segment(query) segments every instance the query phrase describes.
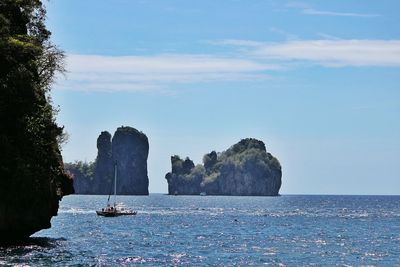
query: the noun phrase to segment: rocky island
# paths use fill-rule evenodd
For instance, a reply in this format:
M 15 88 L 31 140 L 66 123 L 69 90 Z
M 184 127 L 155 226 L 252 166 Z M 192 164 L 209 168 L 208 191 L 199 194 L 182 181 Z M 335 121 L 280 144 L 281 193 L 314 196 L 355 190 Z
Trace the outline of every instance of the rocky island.
M 172 171 L 166 174 L 166 178 L 168 182 L 168 194 L 191 195 L 197 195 L 201 194 L 214 195 L 262 196 L 278 196 L 281 185 L 281 179 L 282 173 L 281 166 L 278 160 L 266 151 L 265 143 L 256 139 L 249 138 L 242 140 L 225 151 L 220 153 L 213 151 L 203 156 L 203 163 L 196 166 L 189 158 L 183 159 L 176 155 L 171 157 Z
M 91 163 L 78 162 L 65 164 L 66 169 L 71 173 L 74 178 L 74 185 L 76 194 L 109 194 L 113 191 L 114 171 L 114 164 L 117 164 L 118 177 L 117 190 L 118 194 L 123 195 L 149 195 L 148 189 L 149 181 L 147 171 L 147 160 L 149 149 L 149 145 L 147 136 L 134 128 L 126 126 L 118 127 L 112 138 L 110 133 L 106 131 L 101 132 L 97 140 L 97 145 L 98 153 L 95 162 Z

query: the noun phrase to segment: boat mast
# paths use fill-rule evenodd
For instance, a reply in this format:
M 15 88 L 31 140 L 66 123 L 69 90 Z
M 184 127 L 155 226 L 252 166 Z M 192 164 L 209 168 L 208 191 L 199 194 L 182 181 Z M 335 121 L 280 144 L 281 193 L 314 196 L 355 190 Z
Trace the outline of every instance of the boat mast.
M 115 161 L 114 170 L 114 208 L 116 205 L 116 195 L 117 179 L 117 161 Z

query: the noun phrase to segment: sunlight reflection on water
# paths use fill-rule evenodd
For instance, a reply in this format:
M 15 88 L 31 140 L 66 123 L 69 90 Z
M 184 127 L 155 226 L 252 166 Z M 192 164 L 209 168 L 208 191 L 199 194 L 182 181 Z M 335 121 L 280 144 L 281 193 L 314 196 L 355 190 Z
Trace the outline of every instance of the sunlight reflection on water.
M 62 201 L 58 216 L 52 219 L 53 227 L 35 234 L 28 244 L 17 246 L 0 248 L 0 265 L 50 265 L 63 266 L 68 265 L 129 266 L 141 264 L 150 266 L 203 265 L 223 266 L 252 265 L 292 266 L 301 265 L 383 265 L 394 266 L 400 264 L 400 227 L 398 222 L 400 215 L 400 197 L 366 196 L 298 196 L 264 197 L 181 196 L 177 197 L 158 194 L 147 196 L 121 197 L 121 201 L 139 211 L 138 215 L 113 218 L 97 217 L 94 210 L 104 205 L 104 196 L 69 196 Z

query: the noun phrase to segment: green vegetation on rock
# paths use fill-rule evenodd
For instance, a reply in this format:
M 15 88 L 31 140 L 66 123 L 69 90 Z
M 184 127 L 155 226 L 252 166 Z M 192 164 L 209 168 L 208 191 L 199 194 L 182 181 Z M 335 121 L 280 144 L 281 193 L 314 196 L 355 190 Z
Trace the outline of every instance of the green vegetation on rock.
M 114 164 L 117 163 L 118 176 L 117 191 L 118 194 L 132 195 L 148 195 L 148 186 L 149 184 L 147 172 L 147 159 L 149 150 L 149 146 L 147 136 L 143 133 L 134 128 L 127 126 L 122 126 L 117 129 L 113 137 L 108 131 L 102 131 L 97 140 L 97 145 L 98 153 L 95 162 L 89 163 L 79 161 L 65 164 L 65 168 L 69 171 L 74 178 L 74 185 L 76 193 L 81 194 L 110 194 L 113 189 L 114 181 Z
M 171 156 L 172 171 L 166 174 L 166 178 L 168 182 L 168 190 L 169 194 L 198 194 L 204 192 L 210 195 L 278 195 L 281 184 L 281 166 L 278 160 L 266 151 L 265 144 L 261 141 L 249 138 L 242 140 L 227 150 L 221 153 L 217 153 L 214 151 L 203 156 L 203 165 L 199 165 L 195 166 L 189 158 L 183 160 L 178 156 Z
M 64 196 L 73 192 L 72 181 L 64 171 L 62 159 L 60 152 L 60 144 L 65 138 L 62 127 L 58 126 L 55 121 L 56 109 L 52 108 L 49 92 L 55 73 L 63 71 L 63 53 L 50 42 L 50 33 L 45 26 L 45 9 L 39 0 L 0 0 L 0 7 L 0 152 L 0 240 L 13 240 L 26 237 L 39 230 L 50 227 L 50 218 L 57 214 L 59 200 Z
M 90 187 L 91 189 L 93 185 L 95 166 L 95 162 L 90 162 L 76 161 L 73 163 L 65 163 L 65 168 L 72 178 L 73 176 L 74 178 L 74 187 L 76 192 L 78 189 L 82 191 L 81 194 L 85 194 L 92 193 L 89 191 L 83 191 L 85 190 L 89 190 Z

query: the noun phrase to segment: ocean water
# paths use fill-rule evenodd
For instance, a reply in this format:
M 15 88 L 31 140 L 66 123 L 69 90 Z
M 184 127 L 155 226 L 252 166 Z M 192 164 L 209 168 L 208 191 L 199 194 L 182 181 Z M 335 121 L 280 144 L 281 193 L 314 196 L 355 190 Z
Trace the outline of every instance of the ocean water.
M 120 201 L 138 211 L 138 215 L 110 218 L 98 217 L 95 213 L 95 209 L 104 206 L 107 196 L 82 196 L 76 195 L 65 197 L 61 203 L 59 215 L 52 219 L 52 228 L 36 233 L 29 242 L 23 245 L 7 247 L 0 247 L 0 266 L 135 266 L 139 265 L 152 266 L 331 266 L 400 266 L 400 196 L 326 196 L 286 195 L 279 197 L 183 196 L 170 196 L 158 194 L 147 196 L 119 197 Z

